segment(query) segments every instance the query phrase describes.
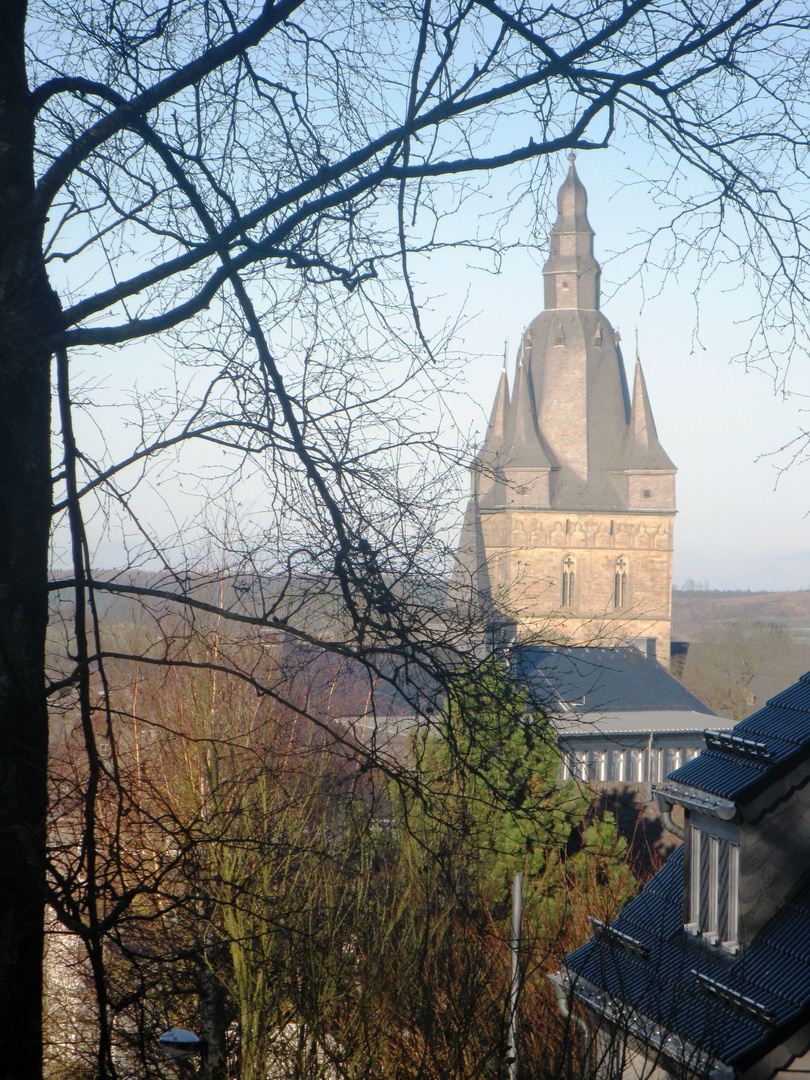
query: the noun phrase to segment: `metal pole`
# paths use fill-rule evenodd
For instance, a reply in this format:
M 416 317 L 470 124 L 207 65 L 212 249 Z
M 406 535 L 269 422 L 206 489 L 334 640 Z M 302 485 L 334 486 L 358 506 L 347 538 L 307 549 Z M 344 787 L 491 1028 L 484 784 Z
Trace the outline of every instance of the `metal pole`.
M 522 908 L 523 874 L 514 874 L 512 892 L 512 908 L 509 1005 L 509 1033 L 507 1059 L 509 1080 L 517 1080 L 518 1072 L 518 1019 L 520 984 L 520 951 Z

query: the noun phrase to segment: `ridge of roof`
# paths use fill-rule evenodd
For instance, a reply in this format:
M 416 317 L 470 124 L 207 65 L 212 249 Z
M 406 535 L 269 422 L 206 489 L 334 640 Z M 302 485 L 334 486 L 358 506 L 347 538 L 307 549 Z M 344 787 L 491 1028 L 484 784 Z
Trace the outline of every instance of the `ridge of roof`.
M 761 761 L 750 760 L 736 754 L 731 750 L 710 747 L 669 775 L 671 780 L 740 803 L 747 804 L 793 770 L 801 762 L 810 755 L 810 671 L 794 684 L 770 699 L 765 706 L 736 724 L 730 731 L 732 736 L 762 744 L 768 759 Z

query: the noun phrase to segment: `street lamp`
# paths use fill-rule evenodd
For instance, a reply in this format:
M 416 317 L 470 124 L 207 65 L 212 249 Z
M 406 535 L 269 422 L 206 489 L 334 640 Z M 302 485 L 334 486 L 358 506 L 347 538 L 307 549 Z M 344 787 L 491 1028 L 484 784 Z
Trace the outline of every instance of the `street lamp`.
M 203 1041 L 194 1033 L 184 1029 L 174 1028 L 159 1037 L 159 1045 L 166 1056 L 175 1061 L 189 1061 L 193 1055 L 202 1051 L 204 1047 Z

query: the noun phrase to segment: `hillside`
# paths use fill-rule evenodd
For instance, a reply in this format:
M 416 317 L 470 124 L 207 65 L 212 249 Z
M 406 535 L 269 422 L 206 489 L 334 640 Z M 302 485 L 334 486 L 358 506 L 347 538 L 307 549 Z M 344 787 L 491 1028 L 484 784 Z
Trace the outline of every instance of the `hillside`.
M 683 669 L 673 663 L 673 670 L 689 688 L 721 715 L 737 721 L 759 708 L 771 697 L 794 682 L 810 668 L 810 590 L 773 593 L 720 593 L 676 590 L 673 594 L 673 641 L 690 642 Z
M 810 641 L 810 589 L 801 591 L 722 594 L 722 593 L 674 590 L 672 639 L 684 641 L 705 640 L 710 629 L 734 623 L 778 623 L 786 627 L 794 641 L 805 640 Z

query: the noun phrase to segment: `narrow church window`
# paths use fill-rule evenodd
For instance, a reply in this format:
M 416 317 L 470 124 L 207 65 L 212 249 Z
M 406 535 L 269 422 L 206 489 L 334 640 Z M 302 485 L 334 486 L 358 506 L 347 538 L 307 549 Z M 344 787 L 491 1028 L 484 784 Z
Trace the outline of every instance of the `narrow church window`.
M 611 536 L 613 536 L 615 531 L 615 525 L 614 520 L 610 520 L 610 529 L 609 531 Z
M 558 326 L 556 339 L 555 346 L 565 346 L 565 337 L 563 329 L 561 322 Z
M 568 282 L 564 280 L 562 283 L 562 288 L 568 291 L 569 287 L 569 286 Z
M 562 587 L 562 607 L 572 607 L 574 602 L 575 578 L 575 561 L 572 556 L 568 555 L 563 562 Z
M 647 499 L 651 498 L 651 489 L 644 489 L 643 492 L 643 496 L 646 500 Z
M 571 530 L 571 523 L 570 519 L 566 519 L 566 524 L 565 528 L 566 534 L 570 534 Z
M 614 578 L 614 610 L 623 610 L 627 605 L 627 590 L 628 560 L 623 556 L 616 560 Z

